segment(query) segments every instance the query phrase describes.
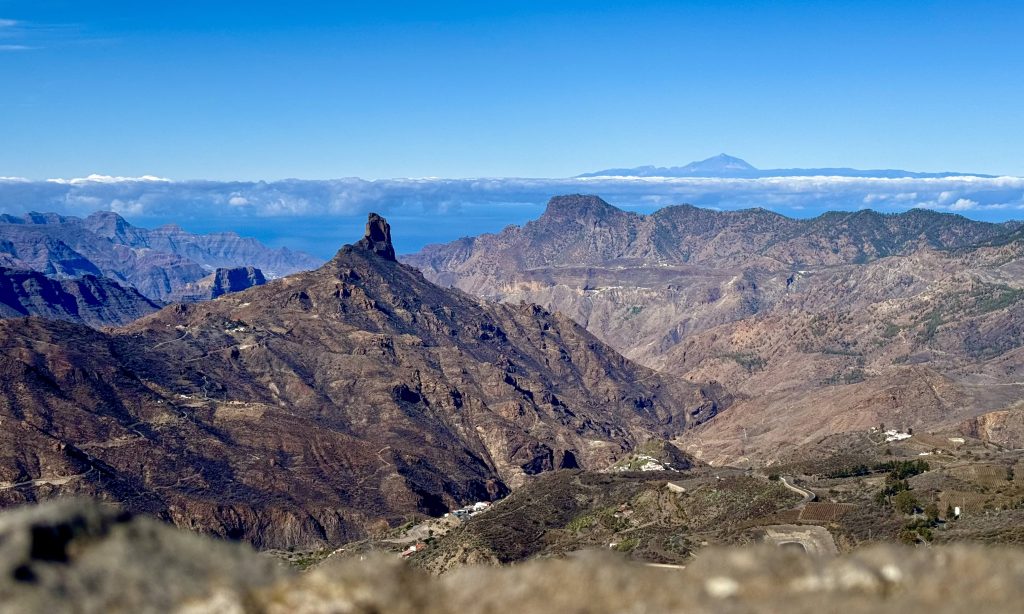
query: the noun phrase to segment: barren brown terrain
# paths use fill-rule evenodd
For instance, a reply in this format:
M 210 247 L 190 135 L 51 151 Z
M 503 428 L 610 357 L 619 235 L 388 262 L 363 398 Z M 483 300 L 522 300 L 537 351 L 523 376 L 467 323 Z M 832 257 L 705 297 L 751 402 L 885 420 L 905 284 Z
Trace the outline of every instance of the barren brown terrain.
M 426 249 L 403 260 L 421 268 L 428 278 L 507 303 L 532 302 L 567 315 L 634 361 L 689 381 L 720 385 L 737 399 L 730 407 L 677 442 L 698 457 L 717 464 L 770 462 L 788 450 L 832 433 L 863 430 L 882 423 L 901 428 L 947 428 L 987 412 L 1003 410 L 1024 399 L 1020 377 L 1024 355 L 1024 248 L 1016 223 L 989 224 L 922 210 L 887 216 L 870 211 L 829 213 L 810 220 L 795 220 L 762 210 L 719 212 L 685 206 L 667 208 L 647 216 L 624 212 L 591 195 L 554 197 L 542 217 L 521 227 Z
M 190 529 L 248 541 L 260 547 L 292 547 L 342 543 L 398 523 L 411 514 L 439 515 L 462 504 L 500 498 L 531 475 L 559 468 L 601 468 L 650 438 L 670 438 L 722 409 L 718 390 L 659 375 L 624 358 L 568 318 L 532 305 L 487 304 L 461 292 L 435 287 L 414 269 L 395 261 L 388 223 L 372 215 L 363 241 L 342 248 L 326 266 L 203 303 L 174 305 L 123 328 L 99 331 L 70 323 L 33 319 L 0 321 L 0 504 L 9 505 L 77 494 L 111 500 Z

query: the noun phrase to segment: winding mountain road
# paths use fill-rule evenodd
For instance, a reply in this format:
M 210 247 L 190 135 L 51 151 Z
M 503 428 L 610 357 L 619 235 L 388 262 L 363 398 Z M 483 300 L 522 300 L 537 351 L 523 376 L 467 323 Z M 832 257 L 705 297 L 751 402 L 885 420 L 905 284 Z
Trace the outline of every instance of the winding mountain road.
M 816 494 L 810 490 L 797 486 L 789 481 L 793 479 L 792 476 L 781 476 L 780 480 L 784 487 L 802 496 L 804 498 L 797 507 L 801 507 L 816 499 Z

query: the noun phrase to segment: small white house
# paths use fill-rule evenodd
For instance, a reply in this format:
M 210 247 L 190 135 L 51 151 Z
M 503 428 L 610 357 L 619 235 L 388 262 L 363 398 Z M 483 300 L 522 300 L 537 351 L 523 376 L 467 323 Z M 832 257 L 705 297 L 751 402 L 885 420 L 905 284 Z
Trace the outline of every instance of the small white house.
M 890 442 L 899 441 L 911 438 L 912 436 L 911 434 L 897 431 L 898 430 L 888 430 L 884 432 L 886 442 Z

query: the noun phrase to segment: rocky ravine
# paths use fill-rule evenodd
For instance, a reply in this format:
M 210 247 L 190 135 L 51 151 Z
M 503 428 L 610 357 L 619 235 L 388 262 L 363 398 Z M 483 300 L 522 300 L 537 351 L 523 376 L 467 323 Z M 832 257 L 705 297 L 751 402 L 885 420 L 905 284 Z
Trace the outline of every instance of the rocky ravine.
M 918 209 L 895 216 L 870 212 L 830 213 L 811 220 L 795 220 L 762 210 L 718 212 L 686 206 L 670 207 L 645 217 L 619 210 L 594 196 L 554 197 L 541 219 L 502 232 L 427 248 L 402 260 L 421 268 L 427 277 L 495 300 L 532 302 L 567 315 L 634 361 L 697 382 L 716 380 L 738 397 L 731 410 L 702 425 L 682 442 L 690 451 L 714 463 L 773 460 L 789 448 L 814 441 L 830 433 L 865 429 L 883 422 L 900 427 L 955 428 L 959 421 L 1024 400 L 1024 388 L 1016 382 L 1024 367 L 1024 242 L 1013 224 L 988 224 Z
M 532 305 L 494 305 L 428 283 L 418 271 L 394 261 L 388 223 L 372 215 L 364 240 L 342 248 L 326 266 L 204 303 L 172 306 L 123 328 L 102 332 L 67 323 L 29 319 L 0 322 L 0 502 L 7 505 L 71 494 L 94 495 L 199 531 L 247 540 L 261 547 L 287 547 L 346 542 L 414 513 L 439 514 L 458 504 L 499 497 L 532 474 L 560 467 L 602 467 L 645 439 L 671 437 L 719 412 L 729 400 L 716 386 L 702 388 L 634 365 L 568 319 Z
M 85 502 L 70 501 L 0 514 L 0 612 L 105 612 L 274 613 L 345 612 L 360 613 L 507 612 L 511 604 L 517 611 L 582 613 L 627 612 L 778 612 L 815 613 L 824 611 L 925 613 L 1016 611 L 1024 594 L 1024 553 L 1017 549 L 988 549 L 980 547 L 939 547 L 922 549 L 875 547 L 836 558 L 817 558 L 774 547 L 708 551 L 683 570 L 642 567 L 603 554 L 539 561 L 507 568 L 466 568 L 438 578 L 423 574 L 391 557 L 328 563 L 305 575 L 290 571 L 240 545 L 215 541 Z

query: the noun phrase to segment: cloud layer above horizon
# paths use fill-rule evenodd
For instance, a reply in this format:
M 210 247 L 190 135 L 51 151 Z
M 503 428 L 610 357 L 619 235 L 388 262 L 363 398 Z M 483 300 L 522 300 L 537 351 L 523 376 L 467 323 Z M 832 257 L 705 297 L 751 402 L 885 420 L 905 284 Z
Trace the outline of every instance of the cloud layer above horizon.
M 244 229 L 320 224 L 332 218 L 346 226 L 371 210 L 415 224 L 416 220 L 430 221 L 431 234 L 421 226 L 419 235 L 406 238 L 404 251 L 418 249 L 422 244 L 449 240 L 468 234 L 497 230 L 510 223 L 521 223 L 539 214 L 550 196 L 567 193 L 594 193 L 620 208 L 643 212 L 682 203 L 726 210 L 761 207 L 794 217 L 811 217 L 828 210 L 874 209 L 883 212 L 898 212 L 917 207 L 959 213 L 972 218 L 999 221 L 1024 217 L 1024 178 L 967 176 L 940 178 L 771 177 L 754 179 L 634 177 L 603 177 L 556 179 L 497 178 L 469 179 L 400 179 L 371 181 L 355 178 L 328 180 L 288 180 L 273 182 L 174 181 L 152 176 L 134 178 L 93 175 L 86 178 L 39 181 L 0 177 L 0 213 L 19 214 L 36 211 L 82 216 L 98 210 L 112 210 L 137 223 L 146 224 L 174 222 L 204 229 Z M 300 234 L 290 233 L 300 243 L 308 243 Z

